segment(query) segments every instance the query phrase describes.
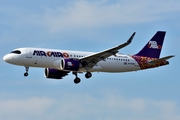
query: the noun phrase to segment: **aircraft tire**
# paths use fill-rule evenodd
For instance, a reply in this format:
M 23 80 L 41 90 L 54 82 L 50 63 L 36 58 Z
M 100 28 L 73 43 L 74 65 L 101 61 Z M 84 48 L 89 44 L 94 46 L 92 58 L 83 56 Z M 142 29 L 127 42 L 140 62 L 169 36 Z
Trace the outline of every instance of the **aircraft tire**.
M 85 75 L 86 78 L 88 78 L 92 77 L 92 73 L 91 72 L 87 72 Z
M 80 78 L 76 77 L 74 80 L 75 85 L 76 84 L 80 83 L 81 79 L 80 81 Z
M 28 75 L 27 71 L 25 74 L 24 72 L 24 76 L 27 77 Z

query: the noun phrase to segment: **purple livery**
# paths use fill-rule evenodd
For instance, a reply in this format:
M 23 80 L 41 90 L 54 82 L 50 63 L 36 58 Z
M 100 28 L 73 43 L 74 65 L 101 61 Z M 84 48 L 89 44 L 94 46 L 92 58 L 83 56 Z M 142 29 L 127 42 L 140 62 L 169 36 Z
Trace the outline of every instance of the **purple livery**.
M 159 58 L 163 44 L 163 43 L 165 36 L 166 32 L 162 31 L 158 31 L 150 40 L 139 53 L 138 53 L 134 56 L 141 56 L 153 58 Z
M 165 65 L 169 64 L 169 62 L 164 60 L 156 63 L 157 64 L 149 64 L 148 61 L 155 60 L 157 60 L 160 56 L 161 51 L 166 32 L 162 31 L 158 31 L 150 40 L 144 47 L 140 52 L 132 56 L 138 63 L 141 69 L 145 69 L 152 68 Z

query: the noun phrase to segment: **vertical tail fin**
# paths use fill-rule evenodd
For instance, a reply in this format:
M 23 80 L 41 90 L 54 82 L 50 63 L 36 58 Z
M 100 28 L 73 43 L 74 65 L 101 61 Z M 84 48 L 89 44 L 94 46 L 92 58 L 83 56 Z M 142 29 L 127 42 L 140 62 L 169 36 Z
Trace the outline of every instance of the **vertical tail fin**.
M 163 43 L 165 36 L 166 32 L 164 31 L 158 31 L 150 40 L 139 53 L 136 54 L 136 56 L 141 56 L 155 58 L 159 58 L 163 44 Z

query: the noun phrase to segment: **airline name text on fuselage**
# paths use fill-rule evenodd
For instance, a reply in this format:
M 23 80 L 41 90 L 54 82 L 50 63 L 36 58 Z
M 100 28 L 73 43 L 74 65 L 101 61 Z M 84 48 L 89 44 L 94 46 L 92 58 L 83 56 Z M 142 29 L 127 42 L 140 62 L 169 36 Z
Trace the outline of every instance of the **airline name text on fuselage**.
M 63 57 L 63 54 L 61 52 L 57 52 L 49 51 L 47 52 L 38 50 L 34 50 L 33 55 L 35 56 L 39 56 L 52 57 Z

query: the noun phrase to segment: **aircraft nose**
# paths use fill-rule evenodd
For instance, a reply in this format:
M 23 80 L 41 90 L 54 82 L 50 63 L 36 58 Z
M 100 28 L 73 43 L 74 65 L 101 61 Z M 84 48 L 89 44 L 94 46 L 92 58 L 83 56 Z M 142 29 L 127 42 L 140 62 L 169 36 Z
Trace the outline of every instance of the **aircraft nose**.
M 12 59 L 8 54 L 4 56 L 3 59 L 4 61 L 10 63 L 10 62 Z

